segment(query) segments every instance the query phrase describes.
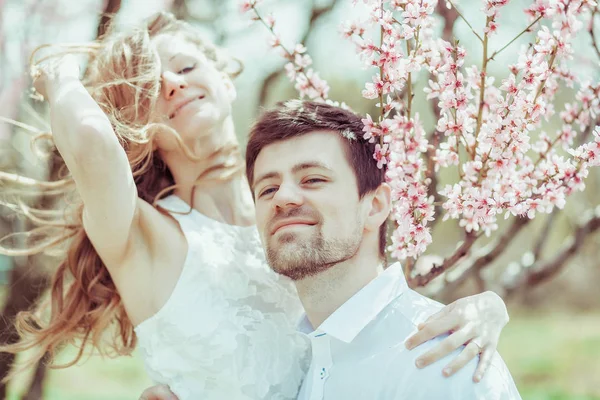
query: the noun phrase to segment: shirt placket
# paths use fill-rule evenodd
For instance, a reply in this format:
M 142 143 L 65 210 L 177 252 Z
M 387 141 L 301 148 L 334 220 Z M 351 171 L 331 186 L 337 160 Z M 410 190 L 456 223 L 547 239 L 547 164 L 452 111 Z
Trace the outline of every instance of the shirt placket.
M 329 336 L 325 333 L 318 333 L 313 338 L 312 342 L 313 364 L 315 367 L 313 373 L 313 380 L 314 384 L 311 392 L 310 399 L 313 400 L 321 400 L 324 396 L 324 390 L 325 384 L 329 377 L 332 364 L 331 349 L 331 341 Z

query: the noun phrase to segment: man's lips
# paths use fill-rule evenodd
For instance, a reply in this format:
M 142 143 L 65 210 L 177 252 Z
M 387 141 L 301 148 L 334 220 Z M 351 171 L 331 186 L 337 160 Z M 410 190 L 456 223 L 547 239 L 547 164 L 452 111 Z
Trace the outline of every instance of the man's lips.
M 316 225 L 316 222 L 307 220 L 302 220 L 295 219 L 291 220 L 287 220 L 281 221 L 275 224 L 272 229 L 271 231 L 271 235 L 273 235 L 278 231 L 283 228 L 297 226 L 312 226 Z

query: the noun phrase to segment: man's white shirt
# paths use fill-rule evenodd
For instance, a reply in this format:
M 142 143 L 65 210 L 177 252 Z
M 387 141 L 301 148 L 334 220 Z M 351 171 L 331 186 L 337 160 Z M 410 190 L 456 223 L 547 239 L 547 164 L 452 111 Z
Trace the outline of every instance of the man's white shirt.
M 389 267 L 339 308 L 314 331 L 306 316 L 297 328 L 309 336 L 312 346 L 312 360 L 307 376 L 302 385 L 298 400 L 366 399 L 441 400 L 510 400 L 521 399 L 510 373 L 500 356 L 496 353 L 488 370 L 481 382 L 475 384 L 472 379 L 478 362 L 477 357 L 448 379 L 442 375 L 442 370 L 462 349 L 458 350 L 424 369 L 418 369 L 415 365 L 416 358 L 438 344 L 444 337 L 433 339 L 410 351 L 403 344 L 417 329 L 417 325 L 442 308 L 442 305 L 408 288 L 401 266 L 397 263 Z

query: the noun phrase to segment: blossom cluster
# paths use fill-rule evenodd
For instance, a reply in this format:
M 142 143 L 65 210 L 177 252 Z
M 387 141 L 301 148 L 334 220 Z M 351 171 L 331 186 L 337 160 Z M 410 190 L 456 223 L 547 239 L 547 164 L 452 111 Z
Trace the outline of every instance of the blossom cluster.
M 513 41 L 491 53 L 487 39 L 498 31 L 499 17 L 508 0 L 482 0 L 485 28 L 479 33 L 472 28 L 472 32 L 483 48 L 481 64 L 465 65 L 466 50 L 456 41 L 451 43 L 440 38 L 434 29 L 437 0 L 362 0 L 368 18 L 342 23 L 341 33 L 356 46 L 356 51 L 363 63 L 374 71 L 371 81 L 365 83 L 362 96 L 377 101 L 378 115 L 364 115 L 364 139 L 377 143 L 374 157 L 380 168 L 386 167 L 388 181 L 393 191 L 394 206 L 392 216 L 396 224 L 390 249 L 392 256 L 401 259 L 420 256 L 432 241 L 428 225 L 434 218 L 434 202 L 439 200 L 444 219 L 456 219 L 465 232 L 489 235 L 498 228 L 497 220 L 500 215 L 535 217 L 537 213 L 550 213 L 555 207 L 563 209 L 568 195 L 585 187 L 583 182 L 591 166 L 600 165 L 600 127 L 593 130 L 594 141 L 574 148 L 576 138 L 592 131 L 600 116 L 600 83 L 580 82 L 567 64 L 573 55 L 572 41 L 583 27 L 583 20 L 596 5 L 594 0 L 533 0 L 523 12 L 527 25 L 521 34 L 534 32 L 531 45 L 522 47 L 515 62 L 508 66 L 504 79 L 496 79 L 488 74 L 488 64 Z M 311 80 L 317 74 L 308 68 L 310 61 L 302 48 L 284 54 L 291 62 L 285 67 L 303 98 L 326 99 L 325 82 Z M 416 93 L 414 81 L 427 75 L 429 80 L 421 95 L 435 103 L 438 116 L 435 132 L 428 134 L 412 105 Z M 556 113 L 554 106 L 556 94 L 561 85 L 579 88 L 574 102 L 566 104 L 560 115 L 563 126 L 551 135 L 543 131 L 543 123 Z M 440 169 L 455 169 L 456 182 L 441 189 L 430 187 Z M 246 1 L 244 8 L 256 11 L 256 1 Z M 449 6 L 456 7 L 452 1 L 447 0 Z

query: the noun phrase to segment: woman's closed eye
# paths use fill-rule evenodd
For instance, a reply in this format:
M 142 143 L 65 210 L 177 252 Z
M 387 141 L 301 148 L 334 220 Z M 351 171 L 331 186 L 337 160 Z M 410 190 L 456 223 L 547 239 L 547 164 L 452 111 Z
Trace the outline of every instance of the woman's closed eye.
M 190 72 L 195 69 L 195 68 L 197 64 L 193 64 L 184 68 L 179 71 L 178 70 L 178 74 L 186 74 Z

